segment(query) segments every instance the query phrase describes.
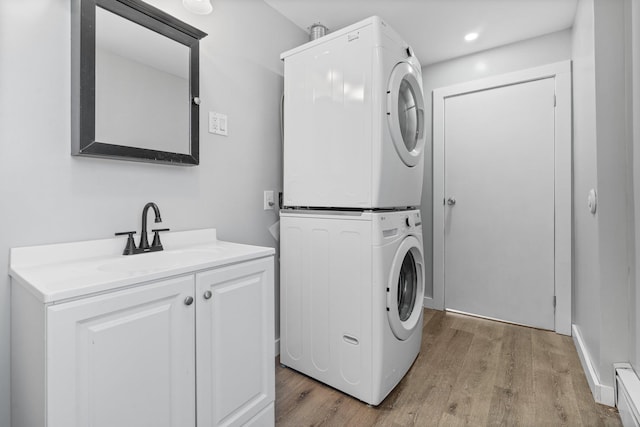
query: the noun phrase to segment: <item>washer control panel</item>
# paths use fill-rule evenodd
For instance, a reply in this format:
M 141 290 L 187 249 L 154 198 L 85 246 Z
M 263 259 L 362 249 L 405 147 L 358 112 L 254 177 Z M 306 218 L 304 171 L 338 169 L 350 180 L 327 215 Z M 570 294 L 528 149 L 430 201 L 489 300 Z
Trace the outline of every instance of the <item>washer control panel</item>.
M 378 213 L 377 218 L 378 220 L 374 222 L 376 228 L 374 238 L 379 239 L 380 243 L 391 240 L 403 235 L 409 234 L 420 234 L 422 224 L 420 210 L 407 210 L 405 211 L 393 211 Z

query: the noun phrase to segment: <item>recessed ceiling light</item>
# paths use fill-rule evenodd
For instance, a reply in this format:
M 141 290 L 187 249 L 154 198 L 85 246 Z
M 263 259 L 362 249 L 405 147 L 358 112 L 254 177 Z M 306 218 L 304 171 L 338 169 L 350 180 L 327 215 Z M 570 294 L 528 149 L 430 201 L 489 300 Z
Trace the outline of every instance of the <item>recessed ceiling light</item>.
M 188 10 L 193 13 L 201 15 L 205 15 L 211 13 L 213 8 L 210 0 L 183 0 L 183 6 Z
M 478 38 L 479 34 L 475 32 L 472 32 L 465 35 L 464 38 L 467 42 L 470 42 L 475 40 Z

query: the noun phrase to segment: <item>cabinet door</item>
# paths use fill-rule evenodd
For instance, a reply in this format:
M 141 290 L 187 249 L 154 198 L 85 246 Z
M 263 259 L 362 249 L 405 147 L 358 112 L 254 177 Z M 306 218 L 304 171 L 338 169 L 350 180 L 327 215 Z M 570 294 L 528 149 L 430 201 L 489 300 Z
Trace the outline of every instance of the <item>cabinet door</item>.
M 194 328 L 195 304 L 185 299 L 193 298 L 194 276 L 190 275 L 49 307 L 47 315 L 48 358 L 47 363 L 48 427 L 158 427 L 163 426 L 182 427 L 195 426 L 195 357 Z
M 197 423 L 199 427 L 243 425 L 275 400 L 274 365 L 274 316 L 273 257 L 234 265 L 198 274 L 196 278 L 196 297 L 197 303 L 196 318 L 197 348 Z

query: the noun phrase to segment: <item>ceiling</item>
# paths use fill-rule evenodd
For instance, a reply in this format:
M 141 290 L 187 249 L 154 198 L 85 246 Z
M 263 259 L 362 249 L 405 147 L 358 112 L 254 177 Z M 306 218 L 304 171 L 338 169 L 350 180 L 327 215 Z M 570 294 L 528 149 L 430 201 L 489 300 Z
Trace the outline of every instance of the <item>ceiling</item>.
M 373 15 L 378 15 L 399 33 L 412 48 L 423 66 L 526 39 L 566 29 L 572 26 L 578 0 L 264 0 L 267 4 L 306 31 L 312 24 L 320 22 L 331 30 L 336 30 Z M 480 36 L 473 42 L 464 42 L 464 36 L 470 32 L 477 32 Z

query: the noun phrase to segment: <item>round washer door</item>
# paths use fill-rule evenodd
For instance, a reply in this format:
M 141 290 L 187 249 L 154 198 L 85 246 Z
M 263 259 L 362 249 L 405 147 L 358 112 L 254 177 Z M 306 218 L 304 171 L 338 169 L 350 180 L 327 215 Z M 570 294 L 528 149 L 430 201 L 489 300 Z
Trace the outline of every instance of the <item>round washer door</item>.
M 395 254 L 391 269 L 387 291 L 387 315 L 391 329 L 396 337 L 401 340 L 406 340 L 418 326 L 421 318 L 424 288 L 424 261 L 421 244 L 415 236 L 409 236 L 403 240 Z
M 419 162 L 425 143 L 424 120 L 424 99 L 418 74 L 412 65 L 406 62 L 401 62 L 393 69 L 389 82 L 387 102 L 387 115 L 388 125 L 395 148 L 399 156 L 407 166 L 412 167 Z

